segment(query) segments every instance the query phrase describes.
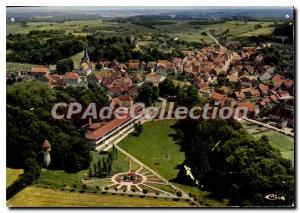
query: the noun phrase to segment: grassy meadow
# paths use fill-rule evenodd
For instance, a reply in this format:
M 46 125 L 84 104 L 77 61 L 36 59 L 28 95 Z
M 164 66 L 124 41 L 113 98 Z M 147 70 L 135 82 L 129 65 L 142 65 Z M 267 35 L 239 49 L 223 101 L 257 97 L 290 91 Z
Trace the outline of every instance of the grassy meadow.
M 139 137 L 134 136 L 130 135 L 118 144 L 121 147 L 141 161 L 164 177 L 172 182 L 172 179 L 176 178 L 178 171 L 178 165 L 182 164 L 184 160 L 184 153 L 180 151 L 180 146 L 177 144 L 172 136 L 176 132 L 172 127 L 176 121 L 174 120 L 164 120 L 160 121 L 157 121 L 145 123 L 143 131 Z M 183 185 L 173 182 L 173 183 L 186 192 L 192 194 L 199 201 L 200 205 L 215 206 L 226 206 L 227 200 L 221 200 L 219 201 L 211 198 L 209 192 L 201 191 L 196 187 Z M 160 131 L 163 129 L 165 131 Z
M 245 129 L 256 138 L 259 138 L 264 135 L 268 137 L 269 139 L 269 143 L 275 148 L 279 149 L 279 150 L 284 158 L 291 160 L 294 165 L 294 150 L 295 146 L 294 143 L 294 139 L 291 137 L 263 127 L 260 127 L 256 124 L 247 121 L 243 121 L 242 123 Z
M 49 189 L 42 188 L 31 186 L 23 190 L 16 195 L 7 202 L 7 207 L 188 207 L 192 206 L 187 202 L 183 201 L 174 201 L 170 199 L 166 199 L 143 197 L 145 198 L 137 197 L 130 197 L 126 195 L 121 196 L 121 195 L 102 194 L 98 193 L 99 194 L 86 193 L 84 194 L 72 192 L 65 192 Z
M 18 169 L 6 168 L 6 187 L 10 186 L 14 181 L 18 179 L 19 175 L 21 175 L 23 173 L 23 169 Z
M 136 157 L 148 166 L 158 172 L 164 177 L 169 180 L 171 180 L 177 176 L 178 171 L 177 166 L 183 163 L 184 159 L 184 153 L 180 151 L 180 146 L 174 142 L 171 134 L 175 134 L 175 130 L 170 127 L 175 123 L 175 120 L 165 120 L 159 121 L 145 123 L 144 126 L 143 132 L 137 137 L 133 135 L 130 135 L 121 142 L 119 143 L 120 147 L 124 149 L 128 152 Z
M 231 21 L 225 23 L 205 25 L 193 25 L 189 24 L 189 21 L 176 21 L 176 22 L 164 25 L 155 25 L 151 28 L 145 26 L 133 24 L 129 22 L 122 23 L 105 21 L 103 20 L 80 20 L 76 21 L 66 21 L 62 23 L 48 22 L 31 22 L 24 24 L 13 23 L 7 24 L 6 34 L 20 34 L 27 33 L 33 30 L 57 30 L 84 36 L 91 34 L 85 29 L 92 30 L 96 30 L 105 34 L 113 34 L 117 33 L 121 34 L 144 33 L 163 33 L 167 34 L 171 37 L 191 42 L 196 41 L 205 42 L 209 44 L 215 43 L 209 36 L 201 34 L 203 32 L 213 30 L 219 32 L 229 29 L 229 35 L 228 39 L 231 40 L 238 37 L 245 37 L 261 35 L 267 35 L 272 33 L 274 29 L 271 25 L 273 22 L 253 22 Z M 261 24 L 261 28 L 256 29 L 257 24 Z

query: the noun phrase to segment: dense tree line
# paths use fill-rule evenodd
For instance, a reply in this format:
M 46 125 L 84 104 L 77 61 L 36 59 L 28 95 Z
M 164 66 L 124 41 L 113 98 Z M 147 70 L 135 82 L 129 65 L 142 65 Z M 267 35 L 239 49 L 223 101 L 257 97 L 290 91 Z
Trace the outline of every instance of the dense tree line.
M 286 78 L 290 78 L 293 79 L 294 77 L 295 70 L 294 63 L 294 53 L 293 46 L 289 45 L 273 44 L 274 45 L 269 48 L 264 48 L 259 51 L 260 54 L 263 58 L 263 63 L 267 65 L 270 65 L 275 67 L 277 72 L 281 73 L 280 74 L 284 73 Z
M 98 35 L 88 35 L 87 38 L 89 45 L 93 47 L 90 52 L 90 59 L 93 61 L 103 60 L 104 59 L 108 60 L 112 60 L 116 59 L 121 62 L 127 61 L 132 57 L 131 53 L 135 46 L 132 44 L 124 37 L 119 36 L 105 37 Z
M 91 159 L 89 151 L 90 149 L 84 138 L 84 134 L 79 127 L 87 122 L 86 120 L 80 120 L 76 116 L 71 120 L 61 119 L 63 120 L 55 120 L 51 115 L 51 110 L 53 105 L 58 102 L 81 102 L 85 106 L 91 102 L 95 102 L 99 107 L 107 104 L 108 100 L 105 91 L 100 88 L 94 91 L 88 88 L 82 87 L 72 87 L 53 89 L 49 88 L 46 84 L 36 81 L 25 81 L 20 83 L 16 83 L 7 87 L 7 166 L 20 168 L 24 167 L 24 162 L 29 158 L 34 158 L 42 163 L 42 150 L 41 145 L 47 138 L 52 146 L 50 169 L 62 169 L 68 172 L 76 172 L 80 170 L 88 168 Z
M 142 102 L 145 103 L 146 106 L 150 106 L 151 105 L 157 100 L 159 95 L 159 91 L 158 87 L 157 87 L 151 82 L 146 82 L 139 88 L 138 93 L 138 95 L 137 100 Z
M 276 36 L 286 36 L 288 40 L 287 42 L 291 44 L 293 43 L 294 39 L 294 25 L 292 23 L 288 22 L 285 22 L 281 24 L 276 23 L 275 26 L 275 30 L 274 28 L 273 34 Z
M 130 59 L 138 59 L 146 62 L 160 60 L 170 60 L 174 57 L 183 57 L 179 50 L 175 49 L 171 51 L 165 52 L 164 49 L 159 48 L 158 46 L 144 47 L 140 50 L 136 50 L 136 46 L 135 42 L 130 42 L 126 37 L 118 36 L 109 36 L 107 37 L 100 35 L 95 34 L 87 36 L 88 44 L 92 47 L 90 53 L 90 57 L 92 61 L 107 60 L 113 61 L 112 60 L 116 59 L 120 62 L 126 62 Z M 167 44 L 170 45 L 170 38 Z
M 56 72 L 63 75 L 68 72 L 71 72 L 74 68 L 74 64 L 72 59 L 70 58 L 65 58 L 67 59 L 62 59 L 57 62 L 56 67 Z
M 172 80 L 169 78 L 167 78 L 159 84 L 159 91 L 160 95 L 165 96 L 176 96 L 179 90 L 179 87 L 176 87 Z
M 294 201 L 294 172 L 290 161 L 283 158 L 278 150 L 273 148 L 269 143 L 268 139 L 265 135 L 259 139 L 255 139 L 244 130 L 240 124 L 232 120 L 208 120 L 200 121 L 182 120 L 176 124 L 178 135 L 178 139 L 185 154 L 185 160 L 184 164 L 191 168 L 192 174 L 199 183 L 199 188 L 211 191 L 213 195 L 219 198 L 229 198 L 229 205 L 250 206 L 280 206 L 291 205 Z M 176 180 L 186 184 L 196 184 L 186 174 L 184 167 L 182 166 Z M 269 194 L 275 194 L 280 197 L 283 196 L 286 200 L 279 200 L 271 201 L 264 197 Z
M 159 92 L 161 96 L 170 97 L 176 97 L 177 104 L 180 106 L 192 107 L 196 105 L 199 105 L 204 103 L 204 98 L 200 96 L 196 88 L 192 86 L 190 86 L 180 87 L 175 85 L 171 79 L 167 78 L 159 84 Z
M 37 64 L 55 64 L 58 60 L 63 59 L 69 57 L 74 54 L 79 52 L 83 50 L 85 39 L 84 37 L 76 36 L 70 33 L 69 34 L 63 33 L 65 32 L 50 30 L 52 31 L 42 31 L 34 30 L 36 31 L 31 31 L 27 34 L 9 34 L 7 37 L 7 50 L 11 50 L 7 54 L 7 61 L 11 61 L 15 62 Z

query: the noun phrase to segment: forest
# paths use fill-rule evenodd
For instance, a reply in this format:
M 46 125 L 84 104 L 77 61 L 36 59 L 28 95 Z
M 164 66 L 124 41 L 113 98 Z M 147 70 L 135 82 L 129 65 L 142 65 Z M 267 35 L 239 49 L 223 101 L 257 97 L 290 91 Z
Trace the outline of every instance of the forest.
M 255 139 L 242 128 L 241 124 L 233 120 L 206 120 L 202 121 L 188 120 L 181 120 L 176 123 L 178 140 L 182 149 L 185 153 L 185 160 L 178 174 L 176 181 L 184 184 L 195 185 L 195 182 L 190 179 L 187 175 L 183 165 L 190 167 L 193 175 L 199 182 L 199 189 L 211 191 L 214 196 L 219 199 L 225 198 L 229 198 L 229 205 L 234 206 L 290 206 L 294 201 L 294 173 L 292 165 L 290 161 L 282 157 L 279 151 L 270 145 L 267 136 L 262 136 L 259 140 Z M 275 194 L 281 197 L 285 199 L 272 201 L 264 197 L 269 194 Z
M 56 120 L 51 117 L 51 109 L 54 104 L 60 102 L 70 103 L 76 101 L 86 106 L 89 102 L 95 102 L 99 107 L 108 104 L 108 98 L 104 89 L 99 88 L 94 90 L 82 87 L 75 87 L 51 89 L 44 83 L 36 81 L 24 81 L 7 87 L 7 167 L 22 168 L 26 159 L 32 157 L 40 162 L 41 152 L 41 146 L 46 138 L 53 147 L 51 153 L 51 160 L 50 169 L 62 169 L 68 172 L 75 172 L 87 168 L 90 162 L 89 147 L 84 138 L 83 132 L 79 127 L 88 121 L 74 120 Z
M 101 60 L 108 60 L 112 61 L 112 60 L 116 59 L 120 62 L 126 62 L 130 59 L 137 59 L 142 60 L 146 62 L 160 60 L 165 60 L 163 59 L 171 60 L 172 57 L 177 57 L 182 56 L 179 50 L 175 50 L 171 52 L 165 52 L 157 46 L 151 47 L 145 47 L 140 50 L 136 50 L 136 43 L 131 41 L 123 36 L 105 36 L 94 34 L 92 35 L 88 35 L 87 38 L 88 43 L 91 48 L 90 55 L 91 60 L 95 62 Z
M 81 51 L 84 49 L 85 39 L 84 37 L 78 36 L 71 34 L 66 34 L 61 31 L 52 30 L 44 31 L 34 30 L 26 34 L 9 34 L 7 37 L 7 61 L 36 64 L 55 64 L 59 60 L 72 56 L 72 55 Z

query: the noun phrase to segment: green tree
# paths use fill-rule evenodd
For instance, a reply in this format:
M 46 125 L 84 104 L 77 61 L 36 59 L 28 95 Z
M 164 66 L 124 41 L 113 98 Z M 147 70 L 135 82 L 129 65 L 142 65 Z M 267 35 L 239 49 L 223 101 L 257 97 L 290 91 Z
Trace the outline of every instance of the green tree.
M 103 172 L 103 176 L 107 176 L 108 174 L 108 167 L 106 159 L 104 157 L 103 162 L 103 166 L 102 170 Z
M 135 124 L 135 131 L 137 135 L 140 135 L 141 134 L 143 130 L 143 126 L 140 124 Z
M 97 172 L 96 176 L 101 177 L 102 176 L 103 166 L 102 168 L 103 163 L 102 165 L 102 160 L 99 158 L 97 162 L 97 168 L 98 174 Z
M 180 137 L 181 145 L 186 157 L 184 164 L 190 167 L 193 175 L 205 189 L 210 191 L 220 197 L 229 198 L 230 205 L 247 206 L 272 206 L 276 205 L 280 206 L 291 205 L 294 201 L 294 172 L 290 161 L 283 158 L 278 150 L 274 149 L 269 143 L 267 138 L 263 137 L 257 140 L 245 131 L 242 126 L 233 120 L 206 120 L 200 121 L 186 120 L 177 122 L 176 127 L 181 132 Z M 190 179 L 186 178 L 184 167 L 182 165 L 177 177 L 179 182 L 189 184 Z M 275 194 L 279 196 L 284 196 L 285 200 L 277 201 L 276 202 L 265 199 L 267 194 Z
M 151 105 L 157 100 L 159 95 L 159 91 L 158 87 L 154 86 L 152 82 L 145 82 L 139 90 L 137 99 L 142 102 L 146 104 L 146 106 L 150 106 Z
M 174 96 L 178 93 L 178 89 L 174 84 L 172 80 L 168 78 L 167 77 L 164 81 L 159 84 L 159 91 L 160 95 L 165 96 L 165 95 Z
M 91 168 L 92 167 L 89 167 L 88 172 L 88 177 L 92 177 L 93 176 L 93 172 Z
M 56 65 L 56 72 L 63 75 L 68 72 L 71 72 L 74 68 L 74 64 L 72 59 L 70 58 L 66 58 L 68 59 L 63 59 L 58 61 Z
M 93 163 L 93 167 L 94 175 L 97 177 L 98 176 L 100 172 L 99 173 L 99 168 L 97 164 L 95 162 Z
M 181 106 L 192 107 L 203 102 L 203 99 L 201 98 L 200 97 L 197 90 L 194 87 L 190 86 L 189 87 L 185 87 L 181 88 L 180 89 L 177 96 L 178 104 Z

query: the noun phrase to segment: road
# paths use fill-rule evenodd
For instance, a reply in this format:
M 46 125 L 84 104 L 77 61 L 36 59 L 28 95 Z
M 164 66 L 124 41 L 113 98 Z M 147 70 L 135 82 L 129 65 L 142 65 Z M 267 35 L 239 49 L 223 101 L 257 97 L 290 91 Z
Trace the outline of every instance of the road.
M 289 136 L 294 137 L 294 133 L 289 132 L 275 127 L 268 124 L 257 121 L 252 119 L 247 118 L 243 117 L 245 118 L 241 118 L 243 119 L 250 122 L 254 123 L 258 125 L 264 126 L 264 127 L 278 132 Z
M 225 48 L 225 47 L 219 43 L 219 41 L 212 35 L 208 32 L 206 32 L 208 36 L 214 40 L 216 44 L 220 46 L 222 50 L 223 49 Z
M 231 52 L 228 60 L 227 60 L 222 68 L 222 69 L 226 74 L 227 72 L 227 71 L 229 68 L 232 60 L 235 55 L 237 55 L 237 53 L 235 52 Z M 220 46 L 221 49 L 225 49 L 225 47 L 219 43 L 219 41 L 212 35 L 208 32 L 206 32 L 208 36 L 214 40 L 216 44 Z

